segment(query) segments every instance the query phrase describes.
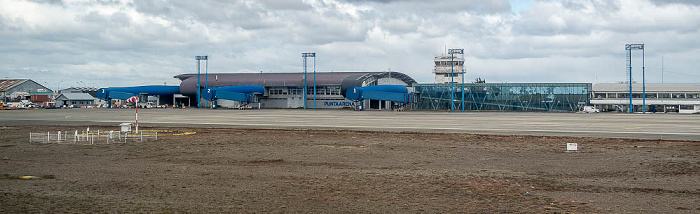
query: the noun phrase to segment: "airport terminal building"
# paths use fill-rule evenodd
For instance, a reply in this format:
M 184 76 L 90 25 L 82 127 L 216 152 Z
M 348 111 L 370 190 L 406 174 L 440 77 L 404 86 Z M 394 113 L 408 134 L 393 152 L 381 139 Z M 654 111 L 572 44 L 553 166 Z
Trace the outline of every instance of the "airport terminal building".
M 304 108 L 304 73 L 211 73 L 207 75 L 201 74 L 199 79 L 201 88 L 210 87 L 217 87 L 251 85 L 258 85 L 265 87 L 265 93 L 256 96 L 261 108 Z M 352 101 L 345 98 L 345 93 L 349 88 L 379 85 L 397 85 L 410 86 L 416 82 L 412 77 L 399 72 L 388 71 L 386 72 L 316 72 L 316 102 L 316 108 L 327 108 L 332 109 L 336 108 L 351 107 L 355 105 Z M 180 91 L 182 95 L 190 97 L 191 103 L 196 104 L 197 74 L 182 74 L 174 77 L 181 80 Z M 308 108 L 314 108 L 314 74 L 310 72 L 306 74 L 307 86 L 307 97 L 306 104 Z M 391 101 L 364 100 L 362 104 L 365 109 L 386 109 L 391 107 Z M 240 104 L 235 101 L 218 101 L 219 105 L 226 107 L 235 107 Z
M 184 74 L 173 76 L 181 81 L 180 86 L 147 86 L 101 89 L 115 91 L 109 96 L 97 96 L 101 99 L 135 94 L 142 95 L 159 95 L 157 104 L 172 104 L 178 106 L 197 106 L 197 86 L 202 90 L 199 101 L 202 107 L 216 107 L 305 108 L 336 109 L 341 108 L 372 109 L 392 109 L 396 107 L 418 110 L 493 111 L 545 111 L 576 112 L 592 105 L 603 111 L 626 112 L 630 110 L 630 95 L 633 103 L 631 108 L 635 111 L 662 112 L 700 113 L 700 84 L 664 84 L 652 83 L 646 84 L 646 103 L 642 98 L 642 85 L 634 82 L 631 96 L 629 92 L 629 85 L 625 83 L 602 83 L 594 85 L 590 83 L 463 83 L 465 62 L 463 58 L 439 56 L 434 58 L 435 66 L 433 72 L 435 76 L 435 83 L 418 83 L 411 77 L 403 73 L 390 71 L 378 72 L 337 72 L 279 73 L 230 73 Z M 369 91 L 374 89 L 387 88 L 373 86 L 395 86 L 403 88 L 398 102 L 393 92 Z M 258 88 L 245 94 L 245 99 L 238 99 L 238 92 L 228 91 L 231 87 L 250 88 Z M 355 87 L 367 87 L 367 91 L 363 92 Z M 356 94 L 356 90 L 365 95 Z M 452 79 L 453 72 L 456 78 Z
M 632 83 L 632 103 L 634 112 L 642 112 L 644 109 L 647 112 L 668 112 L 691 113 L 700 113 L 700 84 L 696 83 L 646 83 L 645 101 L 641 98 L 644 96 L 642 83 Z M 630 104 L 630 87 L 629 83 L 601 83 L 593 85 L 591 104 L 603 111 L 608 111 L 629 112 Z M 644 103 L 646 105 L 643 109 Z

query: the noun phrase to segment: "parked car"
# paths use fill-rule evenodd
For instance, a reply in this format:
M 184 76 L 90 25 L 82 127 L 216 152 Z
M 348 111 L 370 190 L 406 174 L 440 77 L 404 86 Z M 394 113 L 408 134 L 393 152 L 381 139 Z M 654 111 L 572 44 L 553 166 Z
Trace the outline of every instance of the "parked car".
M 598 109 L 593 106 L 585 106 L 583 111 L 586 113 L 599 113 L 600 111 L 600 109 Z

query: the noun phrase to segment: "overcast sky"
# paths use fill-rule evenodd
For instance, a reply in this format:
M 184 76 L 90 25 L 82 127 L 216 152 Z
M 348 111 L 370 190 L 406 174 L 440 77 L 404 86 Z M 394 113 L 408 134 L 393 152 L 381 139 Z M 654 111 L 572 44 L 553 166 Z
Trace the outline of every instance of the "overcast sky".
M 209 72 L 299 72 L 303 70 L 301 53 L 316 51 L 318 71 L 401 71 L 422 83 L 433 82 L 433 58 L 448 48 L 465 48 L 467 76 L 469 80 L 480 77 L 488 82 L 616 82 L 625 80 L 625 43 L 646 43 L 646 82 L 662 82 L 662 56 L 664 60 L 664 83 L 700 82 L 700 0 L 466 0 L 444 1 L 406 0 L 223 0 L 216 1 L 108 0 L 93 1 L 77 0 L 38 0 L 30 1 L 0 0 L 0 78 L 30 78 L 53 89 L 74 86 L 105 87 L 161 84 L 176 85 L 180 82 L 173 75 L 196 72 L 195 55 L 209 55 Z M 633 79 L 641 83 L 641 52 L 633 52 Z

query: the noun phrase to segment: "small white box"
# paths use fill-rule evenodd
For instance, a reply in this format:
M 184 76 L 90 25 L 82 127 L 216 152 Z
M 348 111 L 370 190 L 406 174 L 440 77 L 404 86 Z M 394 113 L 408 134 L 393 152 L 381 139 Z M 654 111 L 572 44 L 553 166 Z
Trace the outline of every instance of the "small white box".
M 567 151 L 576 151 L 578 150 L 578 146 L 577 143 L 567 143 Z
M 121 128 L 121 132 L 131 132 L 131 124 L 133 123 L 122 123 L 120 124 Z

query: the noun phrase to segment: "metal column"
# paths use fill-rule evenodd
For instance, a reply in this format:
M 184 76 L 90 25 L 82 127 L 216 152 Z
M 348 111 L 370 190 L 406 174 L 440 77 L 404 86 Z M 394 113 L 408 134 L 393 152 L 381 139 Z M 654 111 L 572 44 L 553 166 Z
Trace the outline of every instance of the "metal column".
M 627 64 L 628 71 L 629 83 L 629 113 L 633 113 L 634 112 L 632 94 L 632 82 L 633 84 L 632 77 L 632 66 L 631 49 L 628 48 L 627 59 L 628 66 Z
M 307 64 L 306 57 L 303 57 L 304 77 L 303 75 L 303 96 L 304 108 L 306 111 L 307 107 L 307 68 Z
M 197 61 L 197 93 L 196 97 L 197 101 L 197 107 L 200 108 L 201 108 L 201 102 L 200 104 L 201 98 L 201 74 L 200 69 L 201 71 L 201 66 L 200 61 L 203 60 L 207 61 L 207 75 L 208 73 L 208 56 L 204 55 L 202 56 L 196 56 L 195 58 Z M 207 78 L 206 75 L 205 78 Z
M 646 106 L 645 99 L 646 101 L 645 90 L 645 57 L 643 43 L 642 46 L 642 62 L 643 80 L 643 92 L 642 96 L 643 102 L 643 112 L 645 115 L 646 111 Z
M 450 52 L 451 56 L 451 80 L 450 84 L 451 90 L 450 102 L 451 106 L 451 111 L 454 111 L 454 54 L 451 50 Z
M 200 93 L 201 95 L 200 83 L 201 79 L 200 81 L 200 63 L 199 56 L 196 57 L 197 61 L 197 80 L 196 97 L 197 107 L 199 108 L 201 107 L 200 102 Z
M 307 109 L 307 90 L 308 86 L 307 79 L 307 57 L 313 57 L 314 59 L 314 66 L 313 70 L 314 80 L 313 90 L 314 96 L 313 95 L 314 105 L 314 109 L 316 109 L 316 74 L 315 63 L 316 65 L 315 56 L 315 52 L 310 52 L 308 53 L 302 53 L 304 72 L 304 109 Z
M 451 111 L 454 111 L 454 54 L 461 54 L 463 59 L 464 52 L 463 54 L 463 49 L 449 49 L 449 54 L 451 54 L 451 84 L 450 82 L 451 88 L 451 102 L 450 100 L 451 106 Z M 462 111 L 464 111 L 464 74 L 462 74 Z
M 644 44 L 627 44 L 625 45 L 625 49 L 627 52 L 627 74 L 629 77 L 629 113 L 634 113 L 632 94 L 633 96 L 632 89 L 632 50 L 642 50 L 642 56 L 643 80 L 642 85 L 643 83 L 643 92 L 642 96 L 643 104 L 643 108 L 642 113 L 646 113 L 645 98 L 645 82 L 644 49 Z
M 205 87 L 203 88 L 208 89 L 208 60 L 206 60 L 205 63 Z M 205 107 L 208 107 L 209 105 L 209 100 L 205 100 Z
M 462 109 L 463 113 L 465 110 L 465 85 L 464 81 L 465 75 L 465 68 L 464 68 L 466 60 L 463 62 L 462 73 L 462 91 L 461 89 L 462 95 L 462 100 L 461 98 L 462 104 L 461 103 Z
M 313 73 L 314 77 L 313 75 L 314 85 L 313 89 L 314 91 L 314 98 L 313 96 L 314 101 L 313 106 L 315 110 L 316 108 L 316 95 L 317 91 L 316 86 L 316 65 L 315 67 L 316 62 L 315 53 L 314 56 L 314 60 Z

